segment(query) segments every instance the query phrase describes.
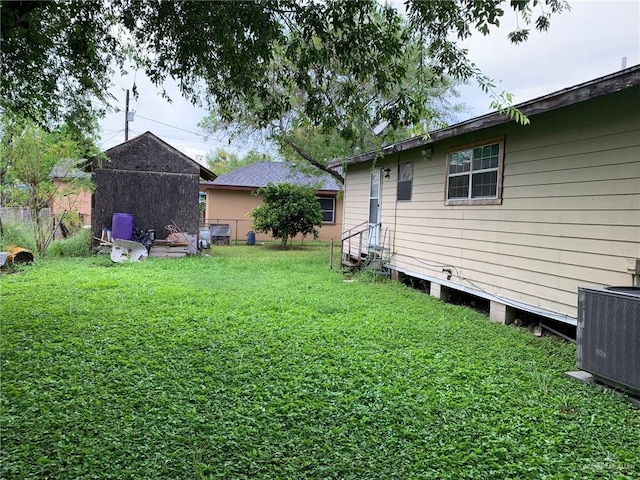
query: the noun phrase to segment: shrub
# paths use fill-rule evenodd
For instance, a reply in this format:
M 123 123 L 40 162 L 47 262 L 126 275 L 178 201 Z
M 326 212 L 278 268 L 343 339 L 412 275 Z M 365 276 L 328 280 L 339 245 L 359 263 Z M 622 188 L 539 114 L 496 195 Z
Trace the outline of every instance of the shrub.
M 33 231 L 26 226 L 18 223 L 10 223 L 4 224 L 3 222 L 2 230 L 0 234 L 0 251 L 5 251 L 10 246 L 19 246 L 30 250 L 35 253 L 36 251 L 36 247 L 33 235 Z
M 91 244 L 91 233 L 89 229 L 82 229 L 73 236 L 65 239 L 54 241 L 47 250 L 47 256 L 56 257 L 87 257 L 92 255 L 90 246 Z
M 253 224 L 255 230 L 260 232 L 271 233 L 273 238 L 280 239 L 282 245 L 286 246 L 289 238 L 293 239 L 297 234 L 308 235 L 313 235 L 315 240 L 319 236 L 316 227 L 322 227 L 322 211 L 314 190 L 309 187 L 294 185 L 286 183 L 276 184 L 269 183 L 266 187 L 261 187 L 256 194 L 264 201 L 262 205 L 252 210 Z

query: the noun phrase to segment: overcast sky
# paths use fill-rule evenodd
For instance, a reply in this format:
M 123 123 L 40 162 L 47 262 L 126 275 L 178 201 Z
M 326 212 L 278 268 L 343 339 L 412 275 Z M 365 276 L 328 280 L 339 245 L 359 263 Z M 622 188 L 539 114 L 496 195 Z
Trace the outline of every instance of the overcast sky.
M 550 30 L 545 33 L 531 32 L 529 39 L 525 44 L 514 46 L 505 37 L 515 26 L 515 17 L 510 10 L 506 12 L 500 29 L 492 31 L 489 36 L 476 35 L 461 45 L 469 50 L 470 57 L 486 74 L 497 82 L 497 92 L 507 91 L 514 94 L 516 104 L 620 70 L 624 56 L 628 67 L 640 64 L 640 0 L 578 0 L 570 2 L 572 10 L 552 17 Z M 108 115 L 102 122 L 101 148 L 107 149 L 124 141 L 124 110 L 126 89 L 131 89 L 135 79 L 140 98 L 130 100 L 130 109 L 136 112 L 134 121 L 129 124 L 129 139 L 149 130 L 194 159 L 221 148 L 241 155 L 251 148 L 267 148 L 259 144 L 247 145 L 239 141 L 230 142 L 222 134 L 205 140 L 197 125 L 207 113 L 180 98 L 174 85 L 165 85 L 174 102 L 168 104 L 141 72 L 132 72 L 128 77 L 116 79 L 112 93 L 118 100 L 122 112 Z M 490 100 L 475 84 L 459 87 L 460 97 L 458 101 L 467 105 L 467 112 L 459 116 L 459 121 L 487 113 Z

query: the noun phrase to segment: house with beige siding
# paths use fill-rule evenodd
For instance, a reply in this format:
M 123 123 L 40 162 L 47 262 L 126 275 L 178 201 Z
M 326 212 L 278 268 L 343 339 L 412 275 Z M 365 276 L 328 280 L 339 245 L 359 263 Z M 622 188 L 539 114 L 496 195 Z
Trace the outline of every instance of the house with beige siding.
M 201 182 L 200 187 L 201 192 L 205 192 L 205 203 L 204 222 L 207 227 L 214 225 L 229 225 L 230 241 L 245 241 L 249 231 L 254 230 L 250 211 L 262 204 L 262 200 L 254 194 L 259 188 L 272 184 L 288 183 L 316 188 L 316 195 L 323 211 L 323 224 L 318 230 L 320 240 L 329 240 L 340 237 L 343 211 L 341 195 L 342 186 L 329 175 L 314 176 L 303 173 L 287 162 L 258 162 L 219 176 L 213 181 Z M 273 240 L 269 233 L 255 232 L 257 241 Z
M 416 137 L 346 160 L 343 224 L 343 259 L 347 260 L 380 254 L 386 261 L 392 277 L 419 279 L 433 295 L 443 299 L 455 292 L 464 292 L 488 301 L 492 320 L 508 323 L 520 312 L 527 312 L 570 325 L 576 325 L 578 287 L 639 284 L 634 271 L 640 258 L 640 66 L 636 66 L 517 105 L 530 121 L 530 125 L 521 125 L 498 113 L 487 114 L 431 133 L 429 138 Z

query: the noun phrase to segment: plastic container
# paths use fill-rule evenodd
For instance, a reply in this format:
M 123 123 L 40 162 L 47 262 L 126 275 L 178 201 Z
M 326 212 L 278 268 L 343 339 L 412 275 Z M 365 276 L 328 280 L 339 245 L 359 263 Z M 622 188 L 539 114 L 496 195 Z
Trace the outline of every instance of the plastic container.
M 255 245 L 256 239 L 255 232 L 253 231 L 249 231 L 247 234 L 247 245 Z
M 29 250 L 25 248 L 19 247 L 10 247 L 9 256 L 8 254 L 7 261 L 16 264 L 32 263 L 34 259 L 33 253 Z
M 131 240 L 133 232 L 133 215 L 126 213 L 114 213 L 112 219 L 112 238 L 114 239 Z

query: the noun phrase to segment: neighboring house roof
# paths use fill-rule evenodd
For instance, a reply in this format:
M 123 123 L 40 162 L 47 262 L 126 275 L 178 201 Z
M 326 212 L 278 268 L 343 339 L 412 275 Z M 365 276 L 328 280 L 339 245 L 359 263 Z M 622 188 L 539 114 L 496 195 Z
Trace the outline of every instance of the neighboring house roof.
M 342 186 L 331 176 L 327 174 L 313 175 L 306 174 L 296 169 L 294 164 L 286 162 L 259 162 L 241 168 L 220 176 L 216 178 L 213 182 L 203 182 L 201 185 L 216 188 L 241 189 L 255 189 L 260 187 L 264 187 L 269 183 L 277 184 L 284 183 L 317 187 L 319 191 L 330 191 L 337 192 L 342 190 Z
M 190 162 L 198 166 L 200 170 L 200 177 L 205 180 L 213 180 L 217 177 L 214 172 L 211 171 L 172 146 L 149 131 L 148 131 L 132 139 L 115 146 L 109 149 L 104 152 L 107 156 L 118 151 L 126 146 L 139 141 L 145 138 L 149 138 L 168 150 L 172 153 L 188 162 Z
M 87 161 L 83 159 L 61 159 L 54 167 L 49 174 L 49 178 L 56 178 L 60 179 L 77 178 L 87 179 L 91 178 L 91 173 L 86 172 L 76 167 L 82 166 Z
M 515 107 L 526 116 L 531 116 L 564 107 L 640 85 L 640 64 L 587 82 L 570 87 L 518 104 Z M 333 161 L 328 165 L 333 168 L 344 165 L 351 165 L 370 161 L 379 155 L 386 155 L 432 144 L 445 139 L 514 121 L 511 118 L 498 112 L 494 112 L 482 116 L 476 117 L 449 127 L 430 132 L 429 136 L 418 136 L 384 147 L 379 151 L 371 151 L 348 158 L 344 163 L 340 160 Z

